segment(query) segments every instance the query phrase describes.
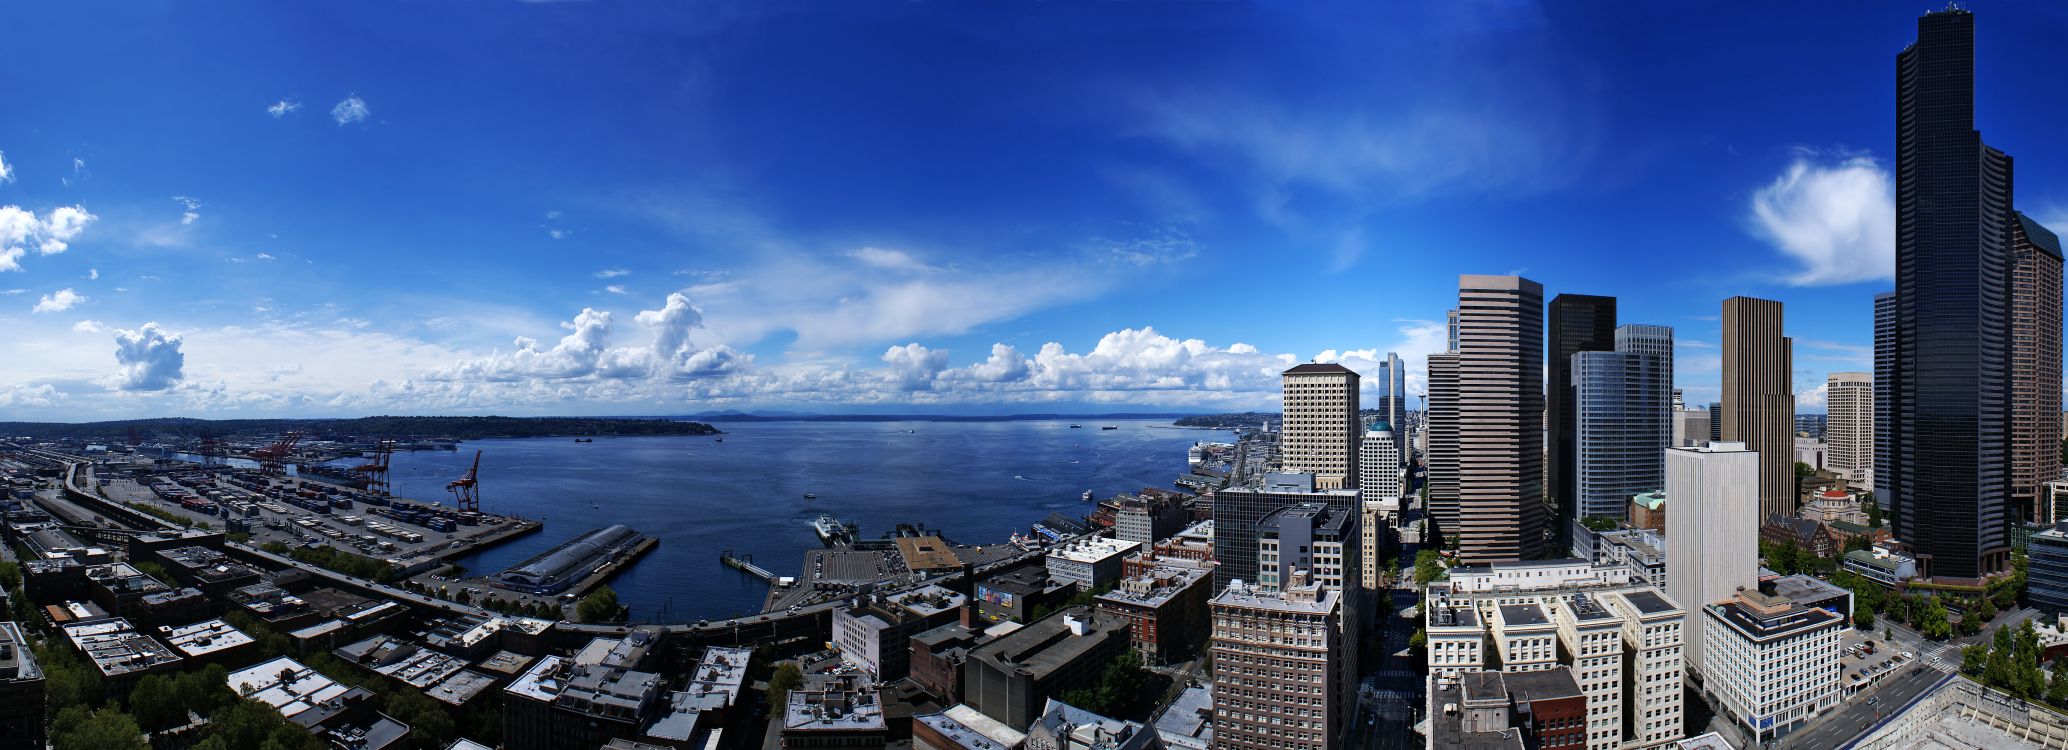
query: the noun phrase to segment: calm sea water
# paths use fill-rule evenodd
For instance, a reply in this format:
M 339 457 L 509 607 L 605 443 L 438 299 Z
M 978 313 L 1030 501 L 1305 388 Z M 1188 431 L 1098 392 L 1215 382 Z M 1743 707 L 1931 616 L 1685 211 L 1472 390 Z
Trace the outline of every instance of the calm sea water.
M 1083 422 L 1083 429 L 1070 429 L 1067 422 L 720 423 L 722 442 L 709 437 L 627 437 L 578 444 L 569 439 L 482 440 L 463 443 L 459 452 L 429 451 L 397 454 L 392 461 L 395 493 L 420 500 L 450 501 L 444 484 L 464 473 L 477 448 L 483 451 L 480 490 L 485 511 L 545 520 L 544 531 L 457 561 L 478 575 L 498 571 L 591 529 L 619 522 L 660 538 L 661 546 L 611 583 L 639 620 L 678 621 L 724 617 L 759 611 L 766 585 L 717 562 L 723 549 L 745 554 L 780 575 L 797 575 L 806 550 L 820 546 L 808 523 L 824 512 L 859 524 L 862 535 L 874 539 L 901 522 L 922 523 L 961 543 L 997 543 L 1057 510 L 1079 517 L 1090 510 L 1080 497 L 1088 489 L 1100 497 L 1148 487 L 1167 488 L 1185 468 L 1186 448 L 1197 440 L 1225 438 L 1223 433 L 1170 428 L 1167 420 Z

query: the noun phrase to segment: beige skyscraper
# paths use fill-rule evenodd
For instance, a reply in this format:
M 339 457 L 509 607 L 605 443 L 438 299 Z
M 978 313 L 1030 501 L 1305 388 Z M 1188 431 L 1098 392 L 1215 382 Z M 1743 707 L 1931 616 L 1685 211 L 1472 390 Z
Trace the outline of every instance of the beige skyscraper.
M 1873 466 L 1874 408 L 1873 374 L 1859 372 L 1835 372 L 1829 374 L 1827 380 L 1827 418 L 1825 436 L 1827 447 L 1826 467 L 1843 474 L 1848 480 L 1857 481 L 1864 479 Z
M 1358 447 L 1363 428 L 1358 419 L 1360 379 L 1357 373 L 1338 364 L 1309 363 L 1296 366 L 1282 373 L 1283 420 L 1280 441 L 1280 463 L 1283 471 L 1314 473 L 1316 490 L 1342 489 L 1356 486 L 1358 475 Z
M 1460 561 L 1468 565 L 1533 558 L 1543 548 L 1546 517 L 1544 502 L 1544 306 L 1542 285 L 1519 276 L 1460 276 L 1457 346 L 1458 474 Z
M 1783 305 L 1778 301 L 1733 296 L 1722 303 L 1723 344 L 1721 440 L 1742 443 L 1759 454 L 1759 519 L 1776 514 L 1793 516 L 1796 505 L 1793 471 L 1794 401 L 1792 386 L 1792 341 L 1783 335 Z

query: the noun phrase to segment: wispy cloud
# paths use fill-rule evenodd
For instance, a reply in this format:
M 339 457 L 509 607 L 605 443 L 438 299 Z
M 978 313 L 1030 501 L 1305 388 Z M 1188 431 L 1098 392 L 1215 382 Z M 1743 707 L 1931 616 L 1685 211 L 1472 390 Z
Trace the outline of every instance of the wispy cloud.
M 184 226 L 192 225 L 202 217 L 197 210 L 204 205 L 197 199 L 184 196 L 174 196 L 170 199 L 179 203 L 184 207 L 179 223 Z
M 267 113 L 276 120 L 301 109 L 302 105 L 298 102 L 288 99 L 282 99 L 266 108 Z
M 370 110 L 366 102 L 356 95 L 351 95 L 336 104 L 331 110 L 330 114 L 338 125 L 343 125 L 364 122 L 370 115 Z
M 600 279 L 610 279 L 629 275 L 630 271 L 623 269 L 606 269 L 593 273 L 594 277 Z
M 604 291 L 613 294 L 622 295 L 629 294 L 623 285 L 609 285 L 605 287 Z
M 1785 280 L 1800 287 L 1892 279 L 1894 270 L 1894 196 L 1891 175 L 1870 155 L 1855 153 L 1834 154 L 1800 149 L 1788 168 L 1752 196 L 1747 221 L 1750 230 L 1797 263 L 1799 268 Z
M 11 183 L 15 181 L 15 176 L 13 168 L 6 162 L 4 152 L 0 152 L 0 183 Z

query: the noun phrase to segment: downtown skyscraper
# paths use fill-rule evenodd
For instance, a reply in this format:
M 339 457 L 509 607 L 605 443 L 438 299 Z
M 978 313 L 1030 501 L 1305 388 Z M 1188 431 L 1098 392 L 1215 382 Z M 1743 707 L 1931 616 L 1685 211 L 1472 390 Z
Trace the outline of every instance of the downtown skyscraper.
M 1460 563 L 1475 564 L 1535 558 L 1544 548 L 1547 525 L 1543 477 L 1544 403 L 1543 384 L 1544 304 L 1541 284 L 1516 276 L 1465 275 L 1460 277 L 1457 346 L 1457 445 Z
M 1952 7 L 1919 18 L 1917 40 L 1897 55 L 1896 284 L 1886 338 L 1892 348 L 1886 360 L 1890 410 L 1875 417 L 1887 421 L 1889 475 L 1878 480 L 1892 495 L 1896 537 L 1911 546 L 1921 576 L 1972 579 L 2007 569 L 2010 561 L 2011 304 L 2012 163 L 2010 157 L 1984 143 L 1974 123 L 1974 14 Z
M 1339 364 L 1307 363 L 1282 372 L 1283 415 L 1280 442 L 1281 463 L 1284 471 L 1313 473 L 1316 489 L 1324 490 L 1354 487 L 1358 479 L 1357 447 L 1364 430 L 1359 420 L 1360 375 Z
M 1794 470 L 1794 397 L 1792 387 L 1792 341 L 1783 334 L 1783 307 L 1781 302 L 1740 296 L 1727 299 L 1722 304 L 1722 370 L 1721 441 L 1740 442 L 1759 454 L 1759 519 L 1774 515 L 1793 516 L 1796 509 Z
M 1673 330 L 1669 326 L 1633 324 L 1613 329 L 1614 352 L 1576 352 L 1571 359 L 1572 398 L 1575 420 L 1574 500 L 1576 511 L 1557 519 L 1570 535 L 1573 522 L 1586 517 L 1625 519 L 1632 496 L 1664 487 L 1664 456 L 1670 442 Z
M 1582 352 L 1612 352 L 1615 348 L 1617 301 L 1615 297 L 1575 294 L 1561 294 L 1550 300 L 1547 351 L 1546 417 L 1550 422 L 1547 438 L 1545 471 L 1546 493 L 1557 514 L 1553 520 L 1557 548 L 1562 549 L 1570 545 L 1570 525 L 1584 514 L 1579 507 L 1576 473 L 1579 453 L 1576 447 L 1576 416 L 1572 363 L 1575 355 Z
M 2045 484 L 2061 477 L 2060 444 L 2062 433 L 2062 336 L 2063 256 L 2057 236 L 2021 212 L 2015 212 L 2011 235 L 2010 281 L 2011 367 L 2011 502 L 2019 520 L 2030 523 L 2053 523 L 2059 511 L 2047 506 Z
M 1396 353 L 1389 352 L 1384 360 L 1380 361 L 1374 378 L 1376 400 L 1373 406 L 1404 445 L 1408 434 L 1404 421 L 1408 410 L 1408 394 L 1406 386 L 1406 374 L 1403 362 Z

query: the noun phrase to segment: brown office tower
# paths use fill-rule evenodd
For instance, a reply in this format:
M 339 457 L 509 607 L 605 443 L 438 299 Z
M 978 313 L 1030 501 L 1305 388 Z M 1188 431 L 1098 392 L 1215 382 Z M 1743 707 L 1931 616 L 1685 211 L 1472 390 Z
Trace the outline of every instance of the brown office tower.
M 1460 563 L 1473 565 L 1537 557 L 1545 545 L 1546 515 L 1543 481 L 1545 408 L 1543 390 L 1544 304 L 1541 284 L 1516 276 L 1460 276 L 1458 323 L 1458 460 Z
M 2062 475 L 2058 438 L 2061 432 L 2063 256 L 2056 235 L 2020 212 L 2012 223 L 2010 344 L 2012 352 L 2011 505 L 2016 516 L 2032 523 L 2054 523 L 2059 512 L 2043 503 L 2044 485 Z
M 1357 446 L 1364 429 L 1358 420 L 1360 379 L 1357 373 L 1338 364 L 1308 364 L 1297 365 L 1282 374 L 1283 419 L 1280 440 L 1280 459 L 1283 472 L 1314 473 L 1316 490 L 1354 488 L 1358 474 Z
M 1432 543 L 1458 533 L 1458 414 L 1457 410 L 1458 356 L 1455 352 L 1428 355 L 1427 364 L 1427 393 L 1425 399 L 1426 518 L 1433 523 L 1438 536 L 1428 538 Z
M 1734 296 L 1723 302 L 1722 440 L 1740 442 L 1759 454 L 1759 484 L 1760 518 L 1795 515 L 1797 505 L 1794 478 L 1794 398 L 1792 388 L 1792 341 L 1783 335 L 1783 305 L 1778 301 Z

